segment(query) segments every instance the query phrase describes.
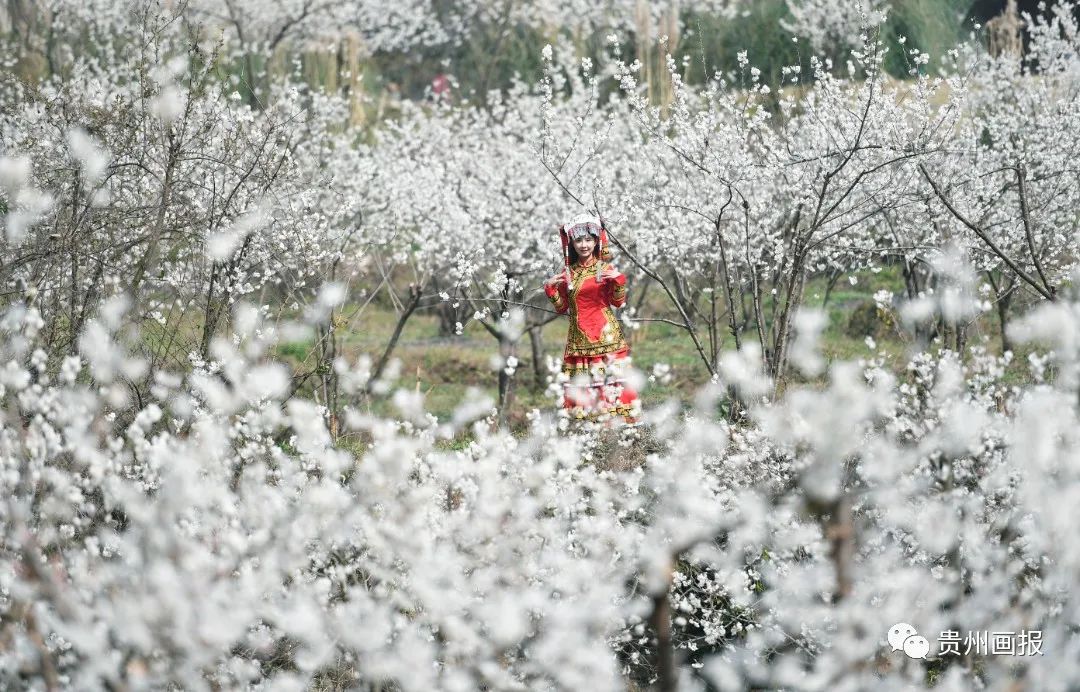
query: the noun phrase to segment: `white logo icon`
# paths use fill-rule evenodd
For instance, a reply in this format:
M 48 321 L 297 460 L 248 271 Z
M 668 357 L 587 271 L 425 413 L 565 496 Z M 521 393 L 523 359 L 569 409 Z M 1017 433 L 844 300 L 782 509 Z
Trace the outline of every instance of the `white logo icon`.
M 903 650 L 903 641 L 909 637 L 917 634 L 917 630 L 910 624 L 901 622 L 894 625 L 888 632 L 888 639 L 893 651 Z
M 888 633 L 888 639 L 893 651 L 902 650 L 909 657 L 915 659 L 924 659 L 930 648 L 928 640 L 918 634 L 916 629 L 911 624 L 900 622 L 891 627 Z
M 903 646 L 905 654 L 914 659 L 924 659 L 929 651 L 930 647 L 928 640 L 926 638 L 916 634 L 905 639 Z

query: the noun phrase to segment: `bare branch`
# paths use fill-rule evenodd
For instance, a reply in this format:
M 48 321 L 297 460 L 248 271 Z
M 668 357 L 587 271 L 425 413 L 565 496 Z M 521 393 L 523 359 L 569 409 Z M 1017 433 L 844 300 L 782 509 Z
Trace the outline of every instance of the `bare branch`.
M 1039 254 L 1035 247 L 1027 198 L 1026 175 L 1026 168 L 1021 164 L 1015 168 L 1018 184 L 1019 201 L 1021 209 L 1021 214 L 1027 245 L 1037 272 L 1048 294 L 1053 298 L 1056 294 L 1056 289 L 1049 282 L 1044 272 Z
M 952 203 L 929 173 L 923 164 L 918 164 L 919 169 L 937 196 L 952 215 L 963 224 L 975 233 L 1009 268 L 1047 300 L 1054 301 L 1057 297 L 1032 277 L 1001 249 L 997 245 L 984 230 L 967 219 Z

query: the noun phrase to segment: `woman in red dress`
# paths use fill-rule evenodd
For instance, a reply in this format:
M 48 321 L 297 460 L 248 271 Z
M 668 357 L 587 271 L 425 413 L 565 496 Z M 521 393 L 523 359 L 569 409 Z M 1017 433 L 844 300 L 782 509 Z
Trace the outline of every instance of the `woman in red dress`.
M 545 281 L 544 289 L 557 312 L 569 314 L 570 320 L 562 369 L 572 380 L 564 389 L 563 405 L 577 417 L 594 419 L 620 416 L 632 424 L 641 411 L 636 392 L 625 383 L 623 372 L 629 365 L 629 348 L 612 308 L 624 306 L 626 299 L 626 277 L 610 263 L 606 232 L 600 218 L 586 215 L 559 229 L 565 264 L 565 270 Z

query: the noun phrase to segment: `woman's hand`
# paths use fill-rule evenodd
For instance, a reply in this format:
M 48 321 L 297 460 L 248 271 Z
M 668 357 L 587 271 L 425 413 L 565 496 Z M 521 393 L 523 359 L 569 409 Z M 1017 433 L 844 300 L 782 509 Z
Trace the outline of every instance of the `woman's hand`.
M 600 270 L 599 276 L 602 281 L 615 280 L 623 274 L 613 267 L 606 267 Z
M 556 287 L 561 284 L 565 284 L 566 280 L 565 273 L 561 272 L 549 278 L 545 281 L 545 285 L 554 286 Z

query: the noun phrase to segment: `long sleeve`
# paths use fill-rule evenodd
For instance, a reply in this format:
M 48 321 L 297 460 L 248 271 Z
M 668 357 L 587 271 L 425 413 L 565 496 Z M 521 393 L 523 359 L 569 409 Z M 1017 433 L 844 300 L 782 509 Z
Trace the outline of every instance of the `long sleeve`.
M 566 313 L 569 307 L 569 299 L 565 282 L 554 285 L 545 284 L 544 289 L 546 294 L 552 303 L 557 313 L 561 314 Z
M 620 273 L 616 277 L 605 282 L 605 298 L 607 303 L 614 307 L 621 307 L 625 304 L 627 296 L 626 281 L 625 275 Z M 614 268 L 611 264 L 608 268 Z

